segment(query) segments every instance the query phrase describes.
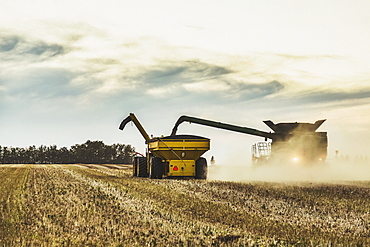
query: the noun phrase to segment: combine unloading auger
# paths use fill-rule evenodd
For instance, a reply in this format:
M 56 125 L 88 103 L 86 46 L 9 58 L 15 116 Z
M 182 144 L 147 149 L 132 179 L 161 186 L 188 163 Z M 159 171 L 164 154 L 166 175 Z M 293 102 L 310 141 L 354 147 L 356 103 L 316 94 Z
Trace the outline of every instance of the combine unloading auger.
M 181 116 L 175 124 L 175 126 L 173 127 L 171 135 L 176 135 L 177 130 L 179 125 L 184 122 L 194 123 L 207 126 L 223 129 L 238 132 L 262 137 L 269 138 L 271 139 L 272 137 L 271 133 L 266 132 L 246 127 L 228 124 L 214 121 L 198 118 L 187 116 Z
M 149 136 L 134 114 L 130 112 L 130 115 L 121 122 L 119 129 L 123 130 L 127 124 L 132 121 L 138 129 L 142 136 L 143 136 L 148 147 L 146 156 L 142 157 L 135 157 L 133 161 L 133 176 L 156 178 L 169 177 L 194 177 L 200 179 L 206 179 L 207 173 L 207 163 L 205 158 L 200 156 L 210 149 L 210 140 L 207 138 L 191 135 L 175 135 L 171 136 L 150 138 Z
M 319 120 L 314 123 L 300 123 L 296 122 L 288 123 L 281 123 L 275 124 L 269 120 L 263 122 L 274 131 L 273 133 L 235 125 L 224 123 L 198 118 L 187 116 L 181 116 L 175 124 L 172 131 L 171 135 L 176 135 L 179 125 L 184 122 L 189 122 L 211 127 L 257 136 L 266 138 L 264 140 L 271 139 L 271 143 L 258 143 L 254 145 L 252 149 L 253 153 L 252 158 L 254 162 L 260 162 L 271 158 L 276 161 L 299 160 L 304 163 L 323 161 L 326 159 L 327 153 L 327 132 L 315 132 L 326 120 Z

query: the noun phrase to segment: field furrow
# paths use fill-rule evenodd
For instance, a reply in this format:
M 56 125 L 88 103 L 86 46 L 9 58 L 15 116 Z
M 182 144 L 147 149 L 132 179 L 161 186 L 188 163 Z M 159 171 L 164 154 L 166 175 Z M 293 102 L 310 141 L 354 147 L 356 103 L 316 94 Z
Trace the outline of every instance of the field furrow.
M 370 188 L 358 188 L 354 186 L 332 185 L 325 186 L 321 185 L 317 186 L 282 185 L 270 183 L 256 183 L 252 184 L 223 182 L 196 183 L 189 181 L 182 181 L 178 184 L 160 181 L 158 184 L 188 195 L 205 200 L 210 200 L 223 205 L 228 205 L 236 210 L 273 220 L 280 221 L 291 224 L 292 226 L 302 228 L 316 228 L 321 229 L 322 233 L 329 233 L 334 231 L 341 236 L 345 235 L 363 237 L 368 237 L 370 217 L 368 196 L 370 195 Z M 331 193 L 321 196 L 317 194 L 317 191 L 324 191 L 329 189 Z
M 156 205 L 163 210 L 181 212 L 183 218 L 187 220 L 216 224 L 223 227 L 223 230 L 237 232 L 244 238 L 251 234 L 259 238 L 263 236 L 275 241 L 289 243 L 340 243 L 345 244 L 355 242 L 361 244 L 369 240 L 369 211 L 367 206 L 369 201 L 364 205 L 360 199 L 369 194 L 369 188 L 354 189 L 355 187 L 335 185 L 327 185 L 332 192 L 343 191 L 344 195 L 334 192 L 335 199 L 347 207 L 354 204 L 363 209 L 349 214 L 347 210 L 336 210 L 334 205 L 326 204 L 330 199 L 329 194 L 323 197 L 319 196 L 313 205 L 311 200 L 322 185 L 313 186 L 309 185 L 302 186 L 266 183 L 255 184 L 220 182 L 208 182 L 193 180 L 174 180 L 122 179 L 119 175 L 108 180 L 116 186 L 123 186 L 137 197 L 148 198 Z M 84 170 L 84 175 L 102 180 L 107 179 L 101 176 L 101 171 L 97 169 Z M 352 194 L 351 198 L 346 198 L 348 193 Z
M 158 180 L 143 178 L 132 178 L 130 166 L 112 165 L 10 165 L 0 165 L 0 211 L 1 215 L 0 234 L 2 246 L 262 246 L 370 246 L 370 184 L 366 182 L 320 183 L 267 183 L 263 182 L 243 183 L 186 179 L 168 179 Z

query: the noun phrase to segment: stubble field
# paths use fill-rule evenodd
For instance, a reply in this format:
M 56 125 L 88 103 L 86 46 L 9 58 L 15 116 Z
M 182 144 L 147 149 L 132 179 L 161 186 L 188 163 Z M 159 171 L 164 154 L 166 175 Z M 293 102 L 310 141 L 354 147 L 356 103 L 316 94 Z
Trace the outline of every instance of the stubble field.
M 152 180 L 145 178 L 132 178 L 130 166 L 110 165 L 0 165 L 0 246 L 262 246 L 370 246 L 370 182 L 310 183 L 235 182 L 170 179 Z

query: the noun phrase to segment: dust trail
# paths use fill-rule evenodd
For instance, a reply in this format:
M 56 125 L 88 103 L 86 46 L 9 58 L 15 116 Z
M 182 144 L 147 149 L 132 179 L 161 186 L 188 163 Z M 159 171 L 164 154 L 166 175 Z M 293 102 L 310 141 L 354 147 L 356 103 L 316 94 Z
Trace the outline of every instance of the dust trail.
M 342 181 L 365 180 L 370 180 L 370 163 L 349 163 L 336 161 L 338 162 L 330 162 L 318 164 L 308 164 L 304 165 L 294 164 L 266 164 L 258 166 L 253 166 L 243 165 L 234 166 L 231 164 L 209 166 L 208 175 L 208 180 L 239 181 L 319 181 Z

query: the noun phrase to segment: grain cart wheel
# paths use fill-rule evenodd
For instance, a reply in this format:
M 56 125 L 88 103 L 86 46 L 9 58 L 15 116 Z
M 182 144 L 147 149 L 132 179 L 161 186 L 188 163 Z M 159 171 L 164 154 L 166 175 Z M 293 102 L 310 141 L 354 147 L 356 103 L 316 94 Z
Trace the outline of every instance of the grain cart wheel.
M 137 176 L 140 177 L 148 177 L 147 164 L 146 157 L 138 157 L 137 172 Z
M 162 179 L 164 172 L 164 165 L 161 159 L 161 158 L 156 157 L 152 157 L 150 161 L 150 166 L 149 177 L 153 179 Z
M 133 166 L 133 175 L 134 177 L 138 176 L 137 167 L 138 169 L 138 164 L 139 160 L 138 162 L 139 157 L 134 157 L 132 162 Z
M 207 162 L 205 158 L 201 157 L 196 161 L 196 174 L 195 178 L 198 179 L 206 179 L 207 177 Z

